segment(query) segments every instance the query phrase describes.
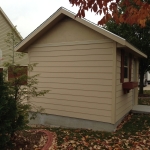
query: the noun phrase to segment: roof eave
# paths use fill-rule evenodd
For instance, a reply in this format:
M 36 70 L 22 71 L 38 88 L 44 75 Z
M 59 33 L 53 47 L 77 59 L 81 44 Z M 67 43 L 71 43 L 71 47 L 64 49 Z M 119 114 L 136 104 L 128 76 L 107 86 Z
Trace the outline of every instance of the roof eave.
M 59 21 L 65 16 L 67 16 L 73 19 L 74 19 L 80 23 L 90 28 L 99 33 L 104 35 L 114 41 L 124 46 L 129 48 L 141 57 L 147 58 L 147 56 L 143 53 L 130 44 L 124 39 L 110 32 L 109 31 L 99 27 L 99 26 L 85 19 L 82 19 L 77 17 L 75 18 L 75 14 L 71 12 L 66 9 L 61 7 L 50 17 L 42 24 L 35 30 L 25 39 L 19 44 L 15 47 L 15 50 L 20 52 L 27 51 L 26 48 L 31 44 L 47 30 L 48 28 L 53 27 L 53 25 Z
M 126 41 L 125 41 L 124 45 L 123 45 L 119 43 L 117 43 L 117 47 L 120 48 L 127 48 L 131 50 L 133 50 L 131 51 L 137 55 L 139 56 L 137 57 L 142 57 L 147 58 L 147 55 L 146 55 L 142 52 L 129 43 Z
M 125 44 L 127 47 L 131 49 L 136 53 L 142 57 L 147 58 L 147 55 L 146 55 L 142 52 L 129 43 L 126 41 Z
M 50 26 L 50 23 L 52 28 L 53 24 L 54 24 L 60 20 L 65 16 L 62 12 L 62 9 L 58 9 L 60 10 L 56 10 L 58 11 L 54 13 L 51 17 L 46 20 L 48 21 L 46 21 L 37 28 L 30 34 L 20 43 L 15 47 L 15 50 L 19 52 L 24 52 L 27 47 L 31 44 L 37 39 L 39 38 L 42 33 L 43 35 L 43 32 L 45 32 L 47 28 L 50 28 L 49 24 Z
M 23 52 L 28 46 L 28 44 L 29 46 L 32 40 L 30 39 L 36 40 L 34 39 L 38 38 L 38 34 L 40 34 L 45 27 L 52 23 L 55 19 L 61 15 L 67 16 L 73 19 L 77 19 L 75 20 L 82 24 L 83 24 L 88 27 L 96 31 L 97 32 L 102 34 L 106 36 L 107 38 L 107 36 L 114 41 L 118 42 L 119 43 L 124 45 L 125 40 L 122 38 L 102 28 L 101 28 L 97 25 L 85 19 L 82 19 L 78 17 L 75 18 L 75 14 L 69 11 L 64 8 L 60 7 L 62 8 L 59 9 L 49 18 L 35 30 L 25 39 L 20 43 L 16 46 L 15 50 L 20 52 L 21 51 Z

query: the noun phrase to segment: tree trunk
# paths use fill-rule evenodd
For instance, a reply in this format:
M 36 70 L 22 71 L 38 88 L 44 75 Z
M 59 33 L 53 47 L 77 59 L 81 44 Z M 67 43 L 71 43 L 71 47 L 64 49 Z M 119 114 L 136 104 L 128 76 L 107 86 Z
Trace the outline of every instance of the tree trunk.
M 144 72 L 141 72 L 140 75 L 140 83 L 139 90 L 139 94 L 143 94 L 143 93 L 144 89 L 143 91 L 144 84 L 143 80 L 144 82 Z

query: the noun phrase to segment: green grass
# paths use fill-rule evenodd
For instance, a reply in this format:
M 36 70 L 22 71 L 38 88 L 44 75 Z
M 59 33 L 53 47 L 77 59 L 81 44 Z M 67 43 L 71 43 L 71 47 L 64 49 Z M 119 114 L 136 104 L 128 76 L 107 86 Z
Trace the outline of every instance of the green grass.
M 138 104 L 141 105 L 146 105 L 150 106 L 150 98 L 138 98 Z
M 149 94 L 150 96 L 150 90 L 144 90 L 144 94 Z
M 150 107 L 150 90 L 144 90 L 143 96 L 139 97 L 138 100 L 138 104 L 141 105 L 149 105 Z

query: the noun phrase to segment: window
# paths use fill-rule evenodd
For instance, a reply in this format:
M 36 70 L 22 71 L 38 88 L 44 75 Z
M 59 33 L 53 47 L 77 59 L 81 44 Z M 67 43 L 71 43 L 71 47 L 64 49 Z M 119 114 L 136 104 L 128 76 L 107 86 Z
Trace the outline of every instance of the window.
M 124 57 L 124 78 L 128 78 L 128 63 L 129 65 L 128 60 L 128 56 L 126 54 Z
M 132 61 L 132 57 L 129 53 L 125 53 L 124 50 L 121 50 L 121 71 L 120 82 L 123 83 L 124 83 L 124 79 L 127 79 L 130 83 L 131 79 L 131 71 Z

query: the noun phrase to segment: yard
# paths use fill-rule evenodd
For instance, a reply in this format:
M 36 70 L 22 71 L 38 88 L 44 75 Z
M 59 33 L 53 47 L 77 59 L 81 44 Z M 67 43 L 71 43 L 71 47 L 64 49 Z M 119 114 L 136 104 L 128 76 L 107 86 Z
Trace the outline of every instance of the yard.
M 42 147 L 46 142 L 47 138 L 45 134 L 41 132 L 36 132 L 38 128 L 43 128 L 48 130 L 56 134 L 57 135 L 54 141 L 53 146 L 54 147 L 50 149 L 65 150 L 83 150 L 87 149 L 92 150 L 104 149 L 109 150 L 127 150 L 125 149 L 134 150 L 138 150 L 136 149 L 143 150 L 149 150 L 150 148 L 150 114 L 136 114 L 130 113 L 130 114 L 126 116 L 122 122 L 117 128 L 117 130 L 112 133 L 107 132 L 95 131 L 88 129 L 76 129 L 60 128 L 38 127 L 34 128 L 30 128 L 25 131 L 16 133 L 16 135 L 12 142 L 16 144 L 15 145 L 14 150 L 38 150 L 42 149 Z M 150 105 L 150 98 L 139 98 L 139 104 Z M 145 94 L 150 94 L 150 91 L 145 91 Z
M 115 132 L 111 133 L 98 131 L 94 131 L 87 129 L 75 129 L 53 128 L 48 128 L 46 129 L 56 133 L 57 137 L 56 142 L 53 146 L 53 149 L 62 150 L 81 150 L 90 149 L 88 150 L 107 149 L 109 150 L 114 149 L 118 150 L 127 149 L 143 149 L 147 150 L 150 149 L 150 114 L 136 114 L 130 113 L 123 121 L 120 125 Z M 21 132 L 17 134 L 16 133 L 16 138 L 13 142 L 17 144 L 14 148 L 14 150 L 18 149 L 19 150 L 29 150 L 33 149 L 36 150 L 40 150 L 43 143 L 44 143 L 44 139 L 45 135 L 41 133 L 36 134 L 35 129 L 32 129 L 35 132 L 29 132 L 31 129 L 27 130 L 22 133 Z

